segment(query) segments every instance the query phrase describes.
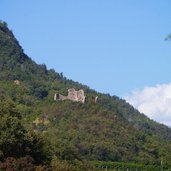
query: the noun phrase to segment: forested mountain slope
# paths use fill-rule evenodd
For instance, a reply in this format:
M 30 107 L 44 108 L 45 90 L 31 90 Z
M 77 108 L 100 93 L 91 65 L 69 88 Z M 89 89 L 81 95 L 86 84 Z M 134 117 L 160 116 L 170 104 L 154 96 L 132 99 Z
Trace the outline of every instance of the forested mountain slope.
M 11 157 L 19 158 L 28 155 L 32 157 L 37 163 L 50 163 L 55 155 L 61 160 L 72 161 L 76 159 L 80 161 L 85 160 L 90 160 L 136 162 L 148 164 L 160 164 L 161 157 L 166 165 L 171 165 L 171 129 L 165 126 L 151 120 L 144 115 L 140 113 L 125 101 L 116 96 L 111 96 L 107 94 L 103 94 L 95 91 L 86 86 L 68 79 L 61 74 L 56 72 L 52 69 L 48 70 L 45 65 L 37 65 L 32 59 L 26 55 L 16 39 L 5 23 L 1 21 L 0 26 L 0 89 L 1 111 L 1 122 L 4 118 L 4 114 L 9 116 L 16 111 L 22 115 L 17 119 L 24 125 L 23 132 L 25 138 L 20 142 L 21 146 L 17 148 L 23 149 L 22 143 L 28 138 L 30 152 L 25 149 L 21 155 L 11 153 L 2 147 L 3 142 L 7 143 L 4 139 L 0 138 L 0 154 L 1 160 Z M 68 100 L 64 101 L 54 101 L 54 94 L 58 92 L 67 96 L 67 90 L 74 87 L 76 90 L 83 89 L 86 96 L 86 101 L 84 104 Z M 38 162 L 36 155 L 38 155 L 33 149 L 32 142 L 24 133 L 26 129 L 35 133 L 34 137 L 38 135 L 42 137 L 45 145 L 42 145 L 39 152 L 42 157 Z M 10 143 L 16 142 L 18 136 L 14 136 Z M 3 130 L 8 132 L 8 127 L 6 126 Z M 98 96 L 97 103 L 93 100 Z M 3 135 L 2 130 L 0 130 L 0 135 Z M 13 135 L 13 131 L 11 131 L 10 136 Z M 4 120 L 3 124 L 8 124 Z M 4 104 L 13 104 L 8 106 Z

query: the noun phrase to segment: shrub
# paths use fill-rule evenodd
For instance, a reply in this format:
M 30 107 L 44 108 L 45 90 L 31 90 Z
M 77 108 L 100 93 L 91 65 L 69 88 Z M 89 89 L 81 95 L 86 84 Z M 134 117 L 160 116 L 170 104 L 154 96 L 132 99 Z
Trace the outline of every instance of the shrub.
M 35 169 L 34 170 L 33 158 L 29 157 L 31 156 L 27 156 L 25 157 L 21 157 L 23 158 L 16 159 L 12 157 L 8 157 L 5 161 L 1 162 L 0 163 L 0 170 L 5 171 L 34 171 Z

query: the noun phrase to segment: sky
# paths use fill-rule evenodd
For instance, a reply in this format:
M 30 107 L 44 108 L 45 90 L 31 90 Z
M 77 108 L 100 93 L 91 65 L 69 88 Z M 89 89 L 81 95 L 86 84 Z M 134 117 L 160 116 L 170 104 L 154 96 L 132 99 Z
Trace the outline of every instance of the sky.
M 157 121 L 171 126 L 171 74 L 171 41 L 165 41 L 166 36 L 171 32 L 171 1 L 169 0 L 35 0 L 24 1 L 22 0 L 0 0 L 0 19 L 7 22 L 10 27 L 23 48 L 25 53 L 35 61 L 40 64 L 46 64 L 48 69 L 52 68 L 61 74 L 61 72 L 68 78 L 82 83 L 87 85 L 91 88 L 104 93 L 108 93 L 124 98 L 136 108 L 151 118 Z

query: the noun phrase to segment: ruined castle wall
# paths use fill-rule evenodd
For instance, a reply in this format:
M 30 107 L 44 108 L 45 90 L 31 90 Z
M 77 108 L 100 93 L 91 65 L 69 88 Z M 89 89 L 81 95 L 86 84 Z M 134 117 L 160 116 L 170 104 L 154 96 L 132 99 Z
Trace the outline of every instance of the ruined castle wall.
M 68 99 L 73 101 L 85 103 L 85 99 L 84 90 L 80 89 L 82 90 L 76 91 L 73 87 L 72 89 L 68 89 L 68 96 L 64 96 L 60 94 L 55 94 L 54 99 L 55 100 L 64 100 Z

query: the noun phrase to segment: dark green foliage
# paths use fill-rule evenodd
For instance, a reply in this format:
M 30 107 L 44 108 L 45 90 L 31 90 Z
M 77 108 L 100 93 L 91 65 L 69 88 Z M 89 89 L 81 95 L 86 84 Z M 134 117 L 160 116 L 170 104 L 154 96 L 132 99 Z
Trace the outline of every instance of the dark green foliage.
M 51 110 L 49 106 L 45 106 L 45 112 L 52 118 L 51 122 L 52 126 L 48 131 L 48 135 L 52 141 L 52 143 L 55 142 L 56 148 L 56 155 L 61 156 L 63 160 L 66 157 L 71 160 L 73 157 L 81 159 L 91 160 L 116 161 L 130 161 L 141 162 L 147 164 L 160 164 L 160 158 L 162 155 L 166 159 L 166 155 L 170 156 L 170 152 L 161 152 L 168 146 L 169 142 L 165 146 L 164 143 L 166 141 L 157 136 L 142 130 L 141 131 L 132 127 L 130 123 L 125 121 L 123 117 L 112 111 L 104 110 L 103 106 L 99 104 L 81 104 L 68 101 L 62 102 L 57 102 L 57 104 L 51 105 Z M 66 148 L 69 154 L 65 152 Z M 70 158 L 67 157 L 70 153 Z M 46 112 L 46 108 L 48 109 Z
M 134 171 L 140 171 L 144 170 L 151 171 L 161 171 L 161 166 L 155 165 L 145 165 L 137 163 L 131 163 L 115 162 L 105 162 L 93 161 L 92 164 L 96 166 L 97 170 L 105 170 L 103 169 L 108 168 L 108 170 L 117 170 L 117 171 L 121 170 L 125 171 L 129 170 Z M 167 167 L 162 167 L 163 171 L 167 171 L 171 169 Z
M 171 165 L 171 129 L 163 125 L 156 123 L 137 111 L 130 105 L 118 97 L 99 93 L 81 84 L 65 78 L 62 73 L 56 73 L 53 69 L 47 70 L 45 65 L 38 65 L 27 56 L 24 52 L 16 39 L 5 23 L 0 22 L 0 114 L 0 154 L 1 160 L 5 160 L 9 157 L 17 158 L 21 158 L 27 155 L 33 158 L 35 163 L 48 164 L 52 161 L 58 163 L 66 164 L 66 167 L 73 167 L 75 161 L 93 160 L 106 161 L 138 162 L 146 164 L 154 164 L 159 165 L 162 157 L 164 165 Z M 86 104 L 68 101 L 54 101 L 53 98 L 55 93 L 67 94 L 67 89 L 73 87 L 76 89 L 84 89 L 86 96 Z M 43 122 L 36 127 L 33 123 L 37 118 L 40 119 L 46 114 L 48 116 L 47 121 L 50 123 L 45 127 Z M 97 95 L 99 97 L 97 103 L 94 102 Z
M 171 34 L 168 34 L 166 38 L 165 39 L 166 41 L 171 40 Z
M 6 161 L 0 162 L 0 170 L 3 171 L 20 171 L 18 170 L 22 171 L 20 170 L 25 171 L 35 171 L 35 167 L 33 163 L 33 159 L 31 157 L 27 156 L 25 157 L 24 157 L 17 159 L 10 157 L 5 160 Z
M 36 163 L 41 163 L 47 159 L 47 154 L 45 150 L 44 151 L 45 145 L 45 143 L 44 143 L 42 138 L 36 134 L 32 132 L 27 130 L 23 124 L 22 117 L 21 119 L 21 115 L 17 110 L 13 102 L 9 100 L 3 100 L 3 102 L 0 102 L 0 108 L 1 106 L 0 113 L 0 158 L 1 160 L 5 159 L 9 157 L 16 157 L 18 158 L 23 157 L 27 155 L 32 156 Z

